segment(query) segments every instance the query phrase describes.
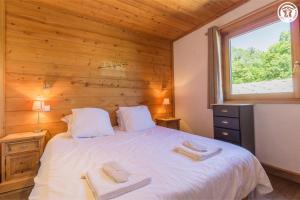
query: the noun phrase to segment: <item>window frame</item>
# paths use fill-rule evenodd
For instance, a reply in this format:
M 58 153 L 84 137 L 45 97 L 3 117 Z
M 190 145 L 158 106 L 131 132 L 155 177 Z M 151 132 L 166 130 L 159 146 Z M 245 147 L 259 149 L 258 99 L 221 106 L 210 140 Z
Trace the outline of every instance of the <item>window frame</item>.
M 300 103 L 300 80 L 296 80 L 293 74 L 293 81 L 294 85 L 293 92 L 274 93 L 254 94 L 232 94 L 231 87 L 231 82 L 230 47 L 230 38 L 237 36 L 262 27 L 272 23 L 278 21 L 277 10 L 278 6 L 283 2 L 281 1 L 277 2 L 262 8 L 243 17 L 221 28 L 220 31 L 222 39 L 222 62 L 223 82 L 224 100 L 228 102 L 232 101 L 235 102 L 268 103 L 296 103 L 294 102 Z M 291 36 L 292 69 L 295 62 L 300 60 L 300 17 L 298 14 L 298 18 L 290 24 L 291 30 Z M 300 13 L 300 0 L 294 0 L 293 3 L 298 6 L 298 9 Z

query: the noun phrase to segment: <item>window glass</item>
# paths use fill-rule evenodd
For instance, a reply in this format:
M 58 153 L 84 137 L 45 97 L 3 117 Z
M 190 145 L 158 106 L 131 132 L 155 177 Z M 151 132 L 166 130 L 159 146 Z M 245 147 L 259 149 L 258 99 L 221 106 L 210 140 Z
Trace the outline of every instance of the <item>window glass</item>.
M 230 38 L 229 42 L 230 46 L 231 91 L 232 94 L 257 94 L 278 93 L 293 92 L 292 67 L 291 44 L 291 35 L 290 24 L 279 21 L 240 35 Z

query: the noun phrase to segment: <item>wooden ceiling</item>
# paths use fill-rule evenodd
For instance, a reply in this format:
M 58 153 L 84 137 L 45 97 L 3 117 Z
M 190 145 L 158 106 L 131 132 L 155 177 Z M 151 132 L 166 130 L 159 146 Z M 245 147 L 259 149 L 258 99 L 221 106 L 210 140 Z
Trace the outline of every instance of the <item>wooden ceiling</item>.
M 69 12 L 97 21 L 101 21 L 113 25 L 115 25 L 156 36 L 174 40 L 209 22 L 218 17 L 231 10 L 248 1 L 249 0 L 32 0 L 35 1 L 42 2 L 60 9 L 64 12 Z

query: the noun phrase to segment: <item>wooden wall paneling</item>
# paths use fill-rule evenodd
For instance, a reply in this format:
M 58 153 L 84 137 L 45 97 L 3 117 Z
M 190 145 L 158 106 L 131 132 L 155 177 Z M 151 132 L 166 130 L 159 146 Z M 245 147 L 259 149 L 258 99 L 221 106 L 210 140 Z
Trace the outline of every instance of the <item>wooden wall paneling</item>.
M 41 127 L 50 130 L 52 135 L 66 130 L 66 125 L 59 120 L 64 116 L 71 113 L 71 109 L 77 107 L 98 107 L 106 109 L 110 113 L 112 124 L 116 124 L 115 112 L 118 106 L 123 106 L 143 104 L 148 105 L 153 117 L 161 117 L 173 114 L 173 104 L 165 113 L 162 104 L 163 97 L 169 97 L 173 103 L 172 56 L 171 41 L 157 37 L 113 26 L 92 20 L 81 15 L 67 12 L 54 6 L 45 4 L 40 1 L 28 1 L 12 0 L 7 2 L 6 31 L 6 98 L 5 115 L 7 119 L 6 124 L 6 130 L 8 134 L 17 132 L 30 131 L 36 127 L 36 113 L 31 111 L 32 101 L 38 95 L 44 96 L 47 103 L 51 104 L 51 112 L 41 114 Z M 43 89 L 45 83 L 51 87 Z
M 147 33 L 152 35 L 166 38 L 170 40 L 173 40 L 182 36 L 195 29 L 195 28 L 208 22 L 246 2 L 248 0 L 227 0 L 209 1 L 197 0 L 189 1 L 167 0 L 162 1 L 158 0 L 86 0 L 85 1 L 79 0 L 66 1 L 64 0 L 34 0 L 35 4 L 51 6 L 53 8 L 72 15 L 81 16 L 89 20 L 105 22 L 105 23 L 131 29 L 135 31 Z
M 31 101 L 39 95 L 43 95 L 52 106 L 52 113 L 43 113 L 42 126 L 46 127 L 55 133 L 65 129 L 65 125 L 59 121 L 61 117 L 70 113 L 70 108 L 77 107 L 95 106 L 106 108 L 110 113 L 113 124 L 115 124 L 115 109 L 121 105 L 147 104 L 154 116 L 174 115 L 174 96 L 173 87 L 172 48 L 171 41 L 192 29 L 199 24 L 215 17 L 212 13 L 221 13 L 217 10 L 228 10 L 246 1 L 247 0 L 235 0 L 215 2 L 205 2 L 200 0 L 181 2 L 170 0 L 162 2 L 157 0 L 152 1 L 114 0 L 110 1 L 100 0 L 74 0 L 70 1 L 56 0 L 33 0 L 29 1 L 17 0 L 8 0 L 6 7 L 6 21 L 5 40 L 6 44 L 5 75 L 6 80 L 5 93 L 5 114 L 7 118 L 6 131 L 10 133 L 28 130 L 33 128 L 35 124 L 35 113 L 31 111 Z M 163 97 L 170 97 L 172 104 L 166 114 L 161 104 Z M 51 88 L 43 89 L 45 82 Z
M 57 9 L 65 10 L 69 10 L 80 14 L 85 16 L 97 21 L 101 20 L 111 24 L 120 26 L 138 31 L 141 31 L 146 33 L 155 35 L 162 36 L 161 32 L 163 33 L 163 37 L 170 38 L 175 37 L 176 35 L 181 33 L 180 29 L 178 28 L 154 19 L 153 17 L 147 17 L 145 12 L 137 13 L 132 11 L 133 7 L 128 5 L 127 3 L 120 5 L 122 2 L 113 2 L 113 6 L 109 1 L 102 0 L 96 1 L 87 1 L 82 5 L 78 0 L 68 1 L 60 1 L 55 0 L 53 1 L 43 0 L 42 2 L 53 6 Z M 62 3 L 62 6 L 58 5 Z M 129 11 L 128 8 L 132 8 Z
M 83 15 L 78 15 L 75 13 L 69 13 L 62 9 L 56 10 L 56 7 L 52 7 L 46 4 L 42 4 L 40 0 L 36 2 L 32 1 L 28 1 L 26 2 L 18 0 L 10 0 L 7 6 L 8 7 L 7 11 L 10 16 L 14 16 L 19 18 L 28 19 L 30 24 L 30 21 L 35 22 L 34 25 L 47 25 L 51 27 L 55 27 L 55 29 L 52 28 L 50 31 L 55 33 L 60 36 L 65 34 L 60 32 L 63 28 L 66 33 L 68 30 L 68 36 L 73 34 L 78 35 L 84 38 L 86 36 L 81 34 L 83 32 L 88 34 L 93 33 L 100 33 L 100 35 L 116 38 L 127 41 L 144 44 L 157 47 L 159 48 L 170 49 L 170 45 L 168 40 L 145 34 L 137 32 L 133 32 L 127 29 L 115 27 L 104 23 L 91 20 Z M 43 14 L 47 12 L 47 15 Z M 75 28 L 76 32 L 73 31 Z M 32 32 L 32 29 L 29 31 Z
M 5 0 L 0 0 L 0 137 L 4 136 L 5 134 L 5 130 L 4 126 L 5 122 L 5 99 L 4 84 L 5 78 L 4 80 L 5 72 Z
M 178 28 L 180 30 L 188 30 L 194 24 L 190 22 L 192 21 L 178 19 L 175 15 L 164 11 L 160 9 L 162 7 L 158 5 L 157 9 L 151 5 L 152 1 L 146 1 L 147 0 L 142 1 L 130 0 L 118 0 L 113 2 L 115 6 L 121 7 L 125 6 L 124 9 L 130 11 L 131 13 L 135 13 L 139 15 L 142 15 L 150 19 L 155 23 L 160 23 L 168 25 L 174 28 Z M 149 6 L 148 2 L 151 4 Z M 109 1 L 110 3 L 113 1 Z

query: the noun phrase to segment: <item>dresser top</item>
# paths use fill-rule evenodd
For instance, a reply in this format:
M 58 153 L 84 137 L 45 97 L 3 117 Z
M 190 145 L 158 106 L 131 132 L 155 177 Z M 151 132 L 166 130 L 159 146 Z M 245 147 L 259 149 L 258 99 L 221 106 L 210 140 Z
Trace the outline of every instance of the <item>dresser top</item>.
M 211 104 L 214 106 L 251 106 L 255 104 L 247 104 L 243 103 L 245 104 L 235 103 L 226 103 L 222 104 Z
M 19 133 L 9 134 L 1 138 L 0 139 L 0 143 L 4 142 L 20 140 L 35 138 L 38 138 L 46 136 L 47 130 L 43 130 L 43 131 L 35 133 L 36 132 L 29 132 Z

